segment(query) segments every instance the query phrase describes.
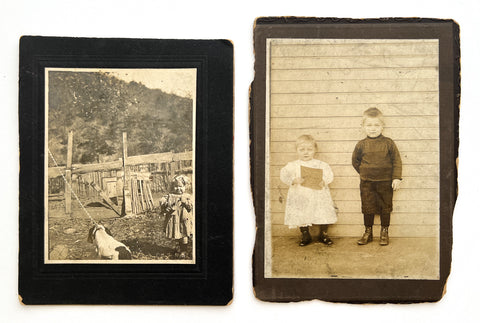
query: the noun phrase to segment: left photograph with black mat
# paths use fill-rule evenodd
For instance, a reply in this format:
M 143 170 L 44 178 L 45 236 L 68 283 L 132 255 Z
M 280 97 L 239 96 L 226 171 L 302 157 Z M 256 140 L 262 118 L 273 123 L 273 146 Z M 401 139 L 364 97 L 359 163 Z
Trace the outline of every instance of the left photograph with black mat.
M 225 305 L 232 300 L 233 250 L 233 45 L 227 40 L 201 40 L 106 39 L 40 37 L 23 36 L 20 41 L 19 119 L 20 135 L 20 219 L 19 297 L 24 304 L 186 304 Z M 93 297 L 90 290 L 99 284 L 105 285 Z

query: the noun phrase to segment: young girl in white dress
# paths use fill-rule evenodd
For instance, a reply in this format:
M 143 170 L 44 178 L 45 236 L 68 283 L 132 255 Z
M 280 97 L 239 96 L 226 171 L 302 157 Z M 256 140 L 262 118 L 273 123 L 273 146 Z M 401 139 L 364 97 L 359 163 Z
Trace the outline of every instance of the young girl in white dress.
M 337 218 L 335 206 L 332 200 L 328 186 L 333 180 L 333 173 L 329 165 L 324 162 L 313 158 L 318 149 L 315 139 L 309 135 L 302 135 L 296 141 L 296 148 L 298 159 L 289 163 L 281 169 L 280 176 L 281 181 L 289 186 L 286 205 L 284 223 L 291 228 L 299 227 L 302 235 L 300 246 L 308 245 L 312 240 L 309 230 L 309 227 L 313 225 L 320 225 L 320 234 L 319 241 L 327 245 L 331 245 L 333 243 L 327 234 L 328 225 L 336 222 Z M 307 179 L 302 177 L 301 168 L 302 166 L 315 169 L 321 169 L 323 174 L 322 179 L 317 180 L 315 188 L 310 188 L 303 185 Z

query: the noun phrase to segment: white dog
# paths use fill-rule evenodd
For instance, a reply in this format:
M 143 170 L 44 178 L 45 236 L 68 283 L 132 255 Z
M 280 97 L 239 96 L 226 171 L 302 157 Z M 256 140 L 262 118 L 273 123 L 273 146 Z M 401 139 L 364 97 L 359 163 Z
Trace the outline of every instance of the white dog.
M 95 244 L 97 254 L 101 259 L 120 260 L 132 259 L 131 252 L 128 247 L 124 244 L 114 239 L 110 231 L 102 225 L 94 225 L 89 231 L 87 241 Z

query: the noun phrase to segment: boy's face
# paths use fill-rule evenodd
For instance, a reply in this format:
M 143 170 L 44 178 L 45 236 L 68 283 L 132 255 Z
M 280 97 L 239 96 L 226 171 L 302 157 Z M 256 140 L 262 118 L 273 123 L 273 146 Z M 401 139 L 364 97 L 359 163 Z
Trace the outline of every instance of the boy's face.
M 316 152 L 315 144 L 306 142 L 304 143 L 300 143 L 297 147 L 297 151 L 298 157 L 300 160 L 307 161 L 312 160 Z
M 363 124 L 363 128 L 366 133 L 368 137 L 373 138 L 378 137 L 381 133 L 382 135 L 383 127 L 383 123 L 379 118 L 375 118 L 367 117 L 364 122 Z

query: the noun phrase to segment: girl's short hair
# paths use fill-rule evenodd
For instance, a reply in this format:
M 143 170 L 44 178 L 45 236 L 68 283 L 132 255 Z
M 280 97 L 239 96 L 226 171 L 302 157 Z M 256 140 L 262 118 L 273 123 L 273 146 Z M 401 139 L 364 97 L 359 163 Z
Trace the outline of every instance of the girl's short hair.
M 364 111 L 363 115 L 362 124 L 363 125 L 366 119 L 369 118 L 377 118 L 383 123 L 381 124 L 385 124 L 383 113 L 377 108 L 375 106 Z
M 313 144 L 316 150 L 318 150 L 318 147 L 316 142 L 312 135 L 300 135 L 296 140 L 296 147 L 297 147 L 301 144 L 305 143 L 309 143 Z

